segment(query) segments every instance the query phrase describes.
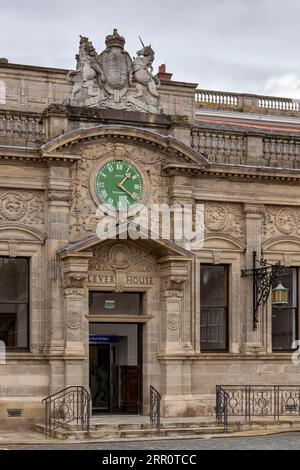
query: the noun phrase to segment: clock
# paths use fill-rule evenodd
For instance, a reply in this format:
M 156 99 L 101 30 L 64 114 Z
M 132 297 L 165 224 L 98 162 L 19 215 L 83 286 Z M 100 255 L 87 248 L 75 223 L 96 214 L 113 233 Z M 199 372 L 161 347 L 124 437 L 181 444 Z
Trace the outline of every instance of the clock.
M 141 202 L 143 195 L 143 180 L 139 171 L 135 165 L 128 161 L 124 160 L 111 160 L 103 164 L 103 165 L 96 174 L 95 185 L 96 194 L 102 204 L 108 209 L 116 211 L 128 211 Z

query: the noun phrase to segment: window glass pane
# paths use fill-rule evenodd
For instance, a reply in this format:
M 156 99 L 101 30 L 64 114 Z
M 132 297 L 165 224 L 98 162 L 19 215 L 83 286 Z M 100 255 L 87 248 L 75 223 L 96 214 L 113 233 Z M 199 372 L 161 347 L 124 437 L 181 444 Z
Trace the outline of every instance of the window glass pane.
M 202 265 L 201 268 L 201 306 L 222 306 L 226 305 L 227 299 L 226 300 L 227 294 L 226 289 L 227 285 L 226 266 Z
M 11 304 L 0 303 L 0 340 L 4 342 L 7 348 L 28 348 L 28 308 L 27 304 L 17 304 L 9 303 Z
M 296 340 L 297 322 L 297 268 L 290 268 L 290 274 L 282 277 L 281 281 L 284 287 L 288 288 L 288 305 L 272 305 L 272 346 L 273 350 L 288 350 L 292 349 L 292 343 Z M 273 288 L 277 286 L 279 282 L 278 278 L 273 284 Z
M 16 258 L 0 257 L 0 302 L 21 302 L 28 303 L 28 260 L 24 258 Z
M 141 301 L 142 297 L 140 293 L 120 293 L 98 292 L 90 292 L 90 304 L 89 311 L 90 315 L 138 315 L 143 312 L 141 312 Z
M 227 323 L 228 307 L 227 303 L 228 293 L 227 279 L 228 279 L 228 266 L 205 265 L 201 265 L 201 291 L 200 295 L 201 309 L 201 350 L 206 351 L 210 351 L 226 350 L 227 346 Z
M 206 308 L 204 307 L 201 311 L 201 350 L 226 350 L 226 308 Z

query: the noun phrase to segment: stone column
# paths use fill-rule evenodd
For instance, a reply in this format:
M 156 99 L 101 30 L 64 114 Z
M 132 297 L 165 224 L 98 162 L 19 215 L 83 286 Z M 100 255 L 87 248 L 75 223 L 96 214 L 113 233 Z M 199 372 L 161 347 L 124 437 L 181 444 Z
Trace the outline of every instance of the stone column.
M 258 353 L 264 353 L 266 347 L 264 339 L 265 321 L 264 310 L 262 306 L 259 307 L 257 329 L 253 328 L 253 276 L 248 276 L 243 281 L 245 292 L 245 296 L 244 327 L 244 352 L 249 354 Z M 246 235 L 247 245 L 245 257 L 245 269 L 252 269 L 253 265 L 253 252 L 255 251 L 257 255 L 257 266 L 258 268 L 261 257 L 261 240 L 262 220 L 264 209 L 264 205 L 256 205 L 244 204 L 244 210 L 246 217 Z
M 83 385 L 88 387 L 88 376 L 86 363 L 88 359 L 88 321 L 87 316 L 89 312 L 88 299 L 88 292 L 85 286 L 88 275 L 89 260 L 92 256 L 92 253 L 86 252 L 73 254 L 62 253 L 61 258 L 63 262 L 64 291 L 65 329 L 65 349 L 64 353 L 66 366 L 65 371 L 65 386 L 78 385 Z
M 48 205 L 48 236 L 46 242 L 46 267 L 45 271 L 46 281 L 46 290 L 45 294 L 46 302 L 46 316 L 44 328 L 47 328 L 46 343 L 44 347 L 44 351 L 50 359 L 50 394 L 64 387 L 64 381 L 62 373 L 62 363 L 58 361 L 59 356 L 63 355 L 64 351 L 64 327 L 62 315 L 62 311 L 61 290 L 62 286 L 61 265 L 57 252 L 69 244 L 69 207 L 72 196 L 69 190 L 70 179 L 69 168 L 53 164 L 49 168 Z
M 160 260 L 161 272 L 161 349 L 159 357 L 161 362 L 161 387 L 163 411 L 164 416 L 186 415 L 187 411 L 187 401 L 191 399 L 191 369 L 188 357 L 193 351 L 192 345 L 190 341 L 186 341 L 186 332 L 187 326 L 190 331 L 190 312 L 186 312 L 186 308 L 191 308 L 191 303 L 185 303 L 185 296 L 189 296 L 192 294 L 186 290 L 186 284 L 189 279 L 189 272 L 191 261 L 183 258 L 169 256 Z M 185 323 L 188 319 L 188 325 Z

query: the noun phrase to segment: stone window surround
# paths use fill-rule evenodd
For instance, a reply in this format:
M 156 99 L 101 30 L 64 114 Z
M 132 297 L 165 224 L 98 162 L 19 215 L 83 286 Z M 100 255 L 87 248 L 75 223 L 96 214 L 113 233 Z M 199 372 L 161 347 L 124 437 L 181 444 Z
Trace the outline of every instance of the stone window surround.
M 222 249 L 204 249 L 197 255 L 197 274 L 195 282 L 196 299 L 200 299 L 200 274 L 201 264 L 229 264 L 229 274 L 228 329 L 228 352 L 212 352 L 206 351 L 201 354 L 200 345 L 200 301 L 199 308 L 196 308 L 196 338 L 197 352 L 206 357 L 230 356 L 243 354 L 243 324 L 244 312 L 240 312 L 241 298 L 241 290 L 242 286 L 241 271 L 244 261 L 244 254 L 242 250 L 225 251 Z M 290 352 L 272 351 L 272 300 L 270 295 L 267 303 L 262 309 L 261 313 L 264 326 L 264 331 L 266 350 L 267 357 L 276 357 L 291 356 Z M 300 269 L 300 252 L 278 252 L 269 249 L 262 252 L 262 257 L 270 263 L 275 263 L 279 260 L 285 267 L 296 267 Z M 298 289 L 298 311 L 300 316 L 300 278 L 299 276 Z M 300 320 L 298 324 L 298 339 L 300 339 Z
M 300 275 L 300 252 L 293 252 L 289 251 L 280 253 L 270 249 L 263 251 L 263 256 L 268 262 L 273 264 L 279 261 L 286 267 L 294 267 L 298 268 Z M 293 351 L 289 352 L 285 351 L 273 351 L 272 348 L 272 299 L 270 294 L 268 301 L 264 310 L 264 316 L 266 324 L 266 332 L 267 354 L 275 356 L 281 356 L 285 354 L 292 354 Z M 300 276 L 298 276 L 298 316 L 299 318 L 300 312 Z M 300 339 L 300 321 L 298 317 L 298 326 L 297 337 L 296 339 Z
M 201 353 L 200 340 L 200 274 L 201 264 L 224 265 L 228 265 L 228 347 L 228 351 L 212 352 L 206 351 L 202 353 L 206 355 L 224 355 L 239 354 L 242 347 L 241 337 L 242 325 L 242 320 L 239 307 L 241 304 L 240 277 L 242 257 L 243 253 L 242 250 L 226 251 L 223 249 L 216 250 L 208 249 L 204 249 L 197 255 L 197 271 L 195 291 L 199 304 L 199 308 L 196 309 L 196 315 L 198 318 L 196 332 L 196 344 L 197 352 Z
M 42 254 L 41 247 L 42 241 L 16 240 L 12 242 L 7 240 L 0 240 L 0 256 L 15 257 L 24 257 L 29 258 L 29 333 L 29 348 L 23 351 L 9 351 L 7 354 L 7 359 L 15 359 L 17 356 L 24 357 L 24 355 L 31 355 L 40 353 L 41 346 L 44 342 L 42 336 L 42 328 L 41 330 L 43 308 L 42 307 L 42 288 L 41 284 L 42 274 Z M 32 282 L 33 277 L 36 277 L 36 283 Z M 38 282 L 38 287 L 37 291 L 35 287 Z

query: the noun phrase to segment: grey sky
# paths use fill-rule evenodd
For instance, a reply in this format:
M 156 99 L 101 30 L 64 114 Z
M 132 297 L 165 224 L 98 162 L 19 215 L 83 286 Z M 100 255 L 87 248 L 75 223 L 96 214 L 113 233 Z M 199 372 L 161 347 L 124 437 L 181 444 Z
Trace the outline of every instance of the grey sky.
M 156 53 L 155 69 L 161 63 L 166 61 L 168 70 L 173 73 L 173 79 L 199 83 L 200 87 L 220 90 L 291 96 L 300 99 L 300 61 L 299 44 L 300 0 L 180 0 L 99 0 L 0 0 L 0 56 L 8 58 L 10 62 L 67 68 L 74 68 L 74 56 L 78 48 L 79 34 L 89 36 L 99 53 L 104 47 L 104 38 L 115 26 L 126 39 L 126 49 L 133 56 L 140 46 L 138 35 L 142 36 L 144 42 L 151 43 Z

